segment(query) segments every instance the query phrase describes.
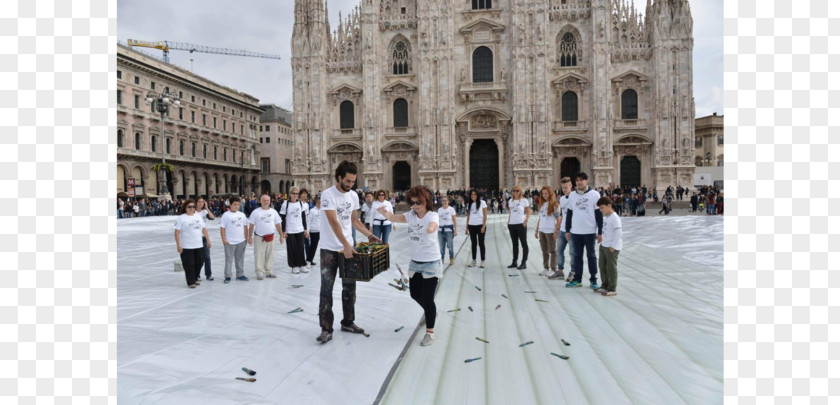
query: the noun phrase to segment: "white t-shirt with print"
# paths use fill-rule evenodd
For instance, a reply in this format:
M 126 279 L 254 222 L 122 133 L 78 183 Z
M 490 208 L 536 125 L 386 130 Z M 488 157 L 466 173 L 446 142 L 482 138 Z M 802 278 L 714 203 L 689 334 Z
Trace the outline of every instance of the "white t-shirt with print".
M 306 215 L 308 229 L 309 233 L 320 233 L 320 209 L 317 207 L 312 207 Z
M 368 202 L 363 202 L 360 209 L 363 214 L 364 212 L 364 222 L 367 224 L 372 224 L 374 216 L 374 213 L 370 211 L 371 207 L 366 203 Z
M 229 244 L 235 245 L 245 241 L 245 232 L 244 230 L 248 223 L 248 220 L 242 212 L 234 212 L 228 211 L 223 214 L 220 221 L 219 227 L 225 229 L 225 236 Z
M 439 213 L 427 211 L 423 218 L 418 218 L 413 209 L 405 213 L 408 230 L 408 235 L 410 242 L 411 255 L 410 256 L 411 260 L 418 262 L 427 262 L 438 261 L 440 258 L 440 248 L 439 246 L 437 232 L 427 233 L 426 231 L 431 223 L 435 223 L 440 224 Z
M 304 232 L 302 213 L 305 213 L 305 204 L 299 201 L 293 203 L 289 201 L 285 201 L 282 205 L 279 213 L 285 215 L 286 223 L 286 233 L 291 234 L 296 234 Z
M 276 231 L 276 224 L 282 223 L 282 220 L 276 210 L 270 208 L 265 210 L 260 207 L 251 212 L 249 219 L 249 223 L 255 225 L 254 232 L 257 236 L 264 236 L 272 234 Z
M 359 209 L 359 202 L 357 194 L 353 191 L 342 193 L 334 186 L 321 193 L 321 212 L 328 211 L 335 211 L 344 237 L 347 242 L 352 243 L 352 216 L 353 212 Z M 327 250 L 335 252 L 341 251 L 345 248 L 341 243 L 331 227 L 325 219 L 325 225 L 321 231 L 320 248 L 323 250 Z
M 510 212 L 510 220 L 509 224 L 512 225 L 523 224 L 526 217 L 525 213 L 525 209 L 530 207 L 530 203 L 529 199 L 525 198 L 517 199 L 510 199 L 508 203 L 509 208 Z
M 203 221 L 204 219 L 205 225 L 207 220 L 208 211 L 207 209 L 203 209 L 202 211 L 198 212 L 195 213 L 201 217 Z
M 566 216 L 568 205 L 569 200 L 567 196 L 564 195 L 557 200 L 560 204 L 561 218 L 560 233 L 562 234 L 566 233 Z
M 371 215 L 372 219 L 371 223 L 374 225 L 391 225 L 391 222 L 386 219 L 384 215 L 383 215 L 377 211 L 380 206 L 384 206 L 389 213 L 394 214 L 393 206 L 390 201 L 386 200 L 381 202 L 376 199 L 372 204 L 370 211 L 365 215 Z
M 611 247 L 618 251 L 622 250 L 623 245 L 622 242 L 622 227 L 620 218 L 615 212 L 610 215 L 603 217 L 603 233 L 601 245 L 607 248 Z
M 539 232 L 553 234 L 555 230 L 556 219 L 561 217 L 561 212 L 559 206 L 555 205 L 555 210 L 550 216 L 548 213 L 548 202 L 546 202 L 541 205 L 539 213 L 539 226 L 538 228 Z
M 203 219 L 198 215 L 193 215 L 181 214 L 176 220 L 173 228 L 180 231 L 180 244 L 182 249 L 194 249 L 203 248 L 203 244 L 202 239 L 203 235 L 202 231 L 205 227 Z
M 452 217 L 456 215 L 456 211 L 453 207 L 449 206 L 448 208 L 442 208 L 444 207 L 439 208 L 437 212 L 440 218 L 439 226 L 449 226 L 454 225 Z
M 469 215 L 469 220 L 468 225 L 482 225 L 484 221 L 483 216 L 483 210 L 487 208 L 487 204 L 484 200 L 480 200 L 480 205 L 476 206 L 473 202 L 468 203 Z

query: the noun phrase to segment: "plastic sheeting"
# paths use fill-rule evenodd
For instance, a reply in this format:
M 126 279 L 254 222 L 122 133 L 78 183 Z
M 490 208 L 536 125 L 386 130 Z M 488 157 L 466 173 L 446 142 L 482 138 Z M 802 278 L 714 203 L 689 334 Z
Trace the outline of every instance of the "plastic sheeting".
M 223 284 L 224 255 L 218 231 L 218 220 L 209 223 L 214 281 L 203 281 L 197 289 L 187 289 L 182 272 L 174 272 L 172 263 L 179 260 L 172 237 L 174 216 L 119 220 L 118 231 L 118 400 L 127 404 L 211 403 L 372 404 L 407 342 L 409 346 L 387 389 L 381 403 L 574 403 L 721 403 L 723 388 L 722 348 L 722 220 L 718 217 L 623 218 L 625 248 L 619 259 L 619 296 L 608 298 L 594 295 L 588 288 L 565 289 L 562 282 L 538 277 L 542 259 L 531 225 L 529 269 L 522 271 L 504 269 L 510 258 L 510 239 L 505 230 L 506 215 L 491 215 L 487 238 L 488 269 L 466 268 L 469 254 L 468 241 L 444 277 L 437 294 L 436 342 L 431 347 L 419 347 L 422 332 L 409 342 L 423 312 L 408 294 L 386 286 L 396 275 L 392 270 L 368 283 L 357 283 L 356 321 L 371 337 L 338 331 L 341 317 L 340 282 L 334 288 L 335 331 L 333 341 L 322 345 L 314 340 L 320 330 L 317 316 L 320 281 L 318 271 L 293 276 L 286 265 L 285 245 L 277 247 L 274 268 L 279 279 L 255 280 L 252 250 L 247 249 L 245 268 L 250 281 Z M 392 260 L 407 268 L 409 250 L 404 226 L 391 234 Z M 247 375 L 239 369 L 244 366 L 256 371 L 257 383 L 234 380 Z M 550 352 L 568 355 L 570 360 L 555 358 Z M 456 249 L 465 241 L 462 233 L 456 240 Z M 463 360 L 475 357 L 483 359 L 467 364 Z M 287 314 L 299 306 L 304 312 Z M 445 312 L 460 306 L 461 312 Z M 535 344 L 517 347 L 528 340 Z

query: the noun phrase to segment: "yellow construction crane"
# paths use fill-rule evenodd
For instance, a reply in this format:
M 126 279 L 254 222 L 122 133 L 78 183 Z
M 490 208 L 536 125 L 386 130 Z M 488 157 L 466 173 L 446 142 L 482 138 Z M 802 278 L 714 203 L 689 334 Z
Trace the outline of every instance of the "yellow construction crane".
M 275 59 L 282 59 L 279 55 L 259 53 L 241 50 L 211 47 L 171 41 L 160 41 L 156 42 L 128 39 L 127 43 L 130 48 L 135 46 L 159 49 L 163 51 L 163 60 L 169 63 L 169 50 L 176 50 L 189 51 L 190 53 L 197 52 L 241 56 Z

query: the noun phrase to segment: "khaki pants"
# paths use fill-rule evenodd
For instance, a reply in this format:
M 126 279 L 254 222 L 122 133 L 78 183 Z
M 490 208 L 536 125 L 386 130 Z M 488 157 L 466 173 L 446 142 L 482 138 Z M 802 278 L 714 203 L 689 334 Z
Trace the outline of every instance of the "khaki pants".
M 557 267 L 557 258 L 555 249 L 556 241 L 553 233 L 548 233 L 538 232 L 539 240 L 543 258 L 543 267 L 551 270 L 552 271 L 556 271 Z
M 598 262 L 600 273 L 601 273 L 602 287 L 603 288 L 609 291 L 615 291 L 617 286 L 617 262 L 620 251 L 616 250 L 612 253 L 608 247 L 599 246 L 599 255 Z
M 277 236 L 275 234 L 275 240 L 268 242 L 263 241 L 261 236 L 254 235 L 254 252 L 256 272 L 257 277 L 264 277 L 265 275 L 272 274 L 272 267 L 274 256 L 274 247 Z

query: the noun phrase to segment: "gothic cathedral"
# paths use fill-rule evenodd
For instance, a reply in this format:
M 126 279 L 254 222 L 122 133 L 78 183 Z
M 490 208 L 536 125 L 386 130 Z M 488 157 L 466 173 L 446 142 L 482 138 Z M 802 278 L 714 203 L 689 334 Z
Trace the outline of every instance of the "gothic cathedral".
M 594 187 L 647 185 L 663 191 L 669 185 L 690 186 L 693 172 L 694 107 L 692 70 L 693 24 L 688 0 L 647 0 L 644 16 L 624 0 L 364 0 L 332 30 L 325 0 L 295 0 L 295 23 L 292 36 L 295 145 L 293 171 L 297 184 L 318 191 L 333 185 L 332 170 L 341 159 L 357 162 L 361 171 L 356 185 L 360 188 L 402 190 L 418 184 L 441 190 L 475 187 L 493 189 L 511 188 L 515 184 L 535 189 L 546 184 L 558 189 L 560 177 L 586 170 Z

